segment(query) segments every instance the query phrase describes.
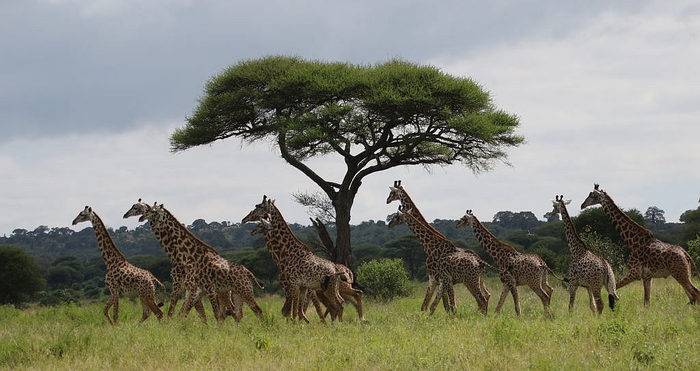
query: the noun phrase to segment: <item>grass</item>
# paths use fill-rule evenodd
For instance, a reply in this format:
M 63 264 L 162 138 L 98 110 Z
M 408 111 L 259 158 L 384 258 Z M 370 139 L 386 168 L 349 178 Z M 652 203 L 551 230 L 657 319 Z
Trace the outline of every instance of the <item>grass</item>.
M 486 282 L 492 293 L 489 316 L 484 317 L 477 313 L 475 301 L 462 286 L 457 286 L 458 309 L 456 315 L 447 315 L 441 306 L 432 317 L 419 311 L 426 285 L 417 285 L 412 297 L 386 303 L 366 302 L 365 311 L 368 323 L 360 323 L 353 308 L 346 308 L 346 322 L 321 325 L 314 314 L 310 314 L 311 324 L 288 323 L 280 314 L 282 299 L 276 296 L 262 298 L 258 301 L 266 314 L 260 320 L 247 308 L 242 322 L 238 324 L 229 319 L 225 323 L 205 325 L 192 313 L 186 320 L 172 319 L 159 323 L 152 317 L 139 327 L 140 307 L 127 300 L 120 301 L 120 325 L 111 328 L 102 314 L 102 303 L 18 310 L 8 306 L 0 307 L 0 369 L 82 370 L 87 369 L 249 369 L 262 370 L 317 369 L 330 370 L 353 369 L 441 369 L 513 370 L 660 369 L 688 370 L 700 368 L 700 355 L 697 351 L 697 339 L 700 332 L 700 308 L 687 305 L 687 298 L 678 284 L 671 280 L 654 280 L 651 308 L 642 308 L 642 283 L 636 282 L 620 290 L 621 301 L 615 313 L 606 308 L 601 318 L 590 314 L 586 292 L 580 289 L 574 313 L 568 313 L 568 293 L 560 286 L 556 287 L 552 301 L 553 317 L 544 317 L 539 299 L 528 289 L 521 288 L 523 317 L 515 316 L 511 297 L 507 300 L 502 313 L 497 316 L 493 313 L 500 291 L 500 283 L 495 278 Z

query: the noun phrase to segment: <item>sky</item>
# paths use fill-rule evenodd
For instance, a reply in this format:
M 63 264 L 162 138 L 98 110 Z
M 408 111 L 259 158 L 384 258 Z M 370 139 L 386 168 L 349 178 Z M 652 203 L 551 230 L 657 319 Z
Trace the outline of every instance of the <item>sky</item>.
M 87 0 L 5 0 L 0 3 L 0 229 L 0 236 L 19 228 L 32 230 L 39 226 L 67 227 L 85 205 L 90 205 L 110 228 L 138 226 L 135 218 L 123 220 L 122 215 L 139 198 L 164 204 L 181 222 L 190 224 L 195 220 L 239 222 L 265 194 L 274 199 L 288 222 L 310 224 L 306 209 L 292 201 L 293 192 L 317 192 L 317 185 L 282 160 L 274 147 L 264 143 L 249 145 L 230 139 L 172 154 L 169 149 L 169 136 L 195 109 L 208 79 L 239 61 L 273 55 L 290 55 L 316 60 L 371 64 L 395 58 L 437 67 L 450 75 L 471 78 L 489 91 L 496 106 L 521 118 L 518 132 L 528 143 L 508 150 L 509 165 L 498 163 L 490 172 L 477 174 L 459 164 L 447 167 L 400 167 L 366 177 L 353 207 L 351 224 L 384 219 L 398 207 L 384 203 L 394 179 L 399 179 L 427 219 L 459 219 L 468 208 L 484 222 L 500 211 L 531 211 L 541 219 L 558 193 L 571 200 L 570 213 L 577 216 L 580 204 L 598 182 L 622 208 L 644 211 L 652 205 L 664 210 L 667 221 L 676 221 L 685 210 L 698 208 L 700 113 L 700 4 L 693 1 L 424 1 L 390 1 Z M 333 180 L 342 176 L 337 157 L 314 158 L 310 166 Z

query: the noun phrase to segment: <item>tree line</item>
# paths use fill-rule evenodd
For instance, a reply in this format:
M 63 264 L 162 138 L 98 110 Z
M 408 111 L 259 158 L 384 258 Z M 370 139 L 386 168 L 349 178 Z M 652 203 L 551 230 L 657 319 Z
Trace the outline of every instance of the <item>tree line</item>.
M 40 226 L 33 230 L 16 229 L 8 236 L 0 237 L 0 274 L 0 303 L 18 303 L 33 300 L 45 305 L 95 298 L 107 294 L 104 282 L 105 267 L 92 228 L 75 231 L 69 228 Z M 499 211 L 485 226 L 499 238 L 523 252 L 539 254 L 555 271 L 566 273 L 570 257 L 561 221 L 546 214 L 541 221 L 530 211 L 515 212 Z M 197 219 L 187 226 L 193 233 L 216 249 L 224 258 L 246 265 L 273 293 L 279 289 L 276 281 L 277 269 L 261 237 L 249 235 L 255 225 Z M 418 281 L 426 281 L 425 252 L 407 227 L 401 226 L 390 229 L 385 221 L 368 220 L 351 227 L 354 269 L 371 260 L 386 258 L 400 258 L 410 279 Z M 132 264 L 150 271 L 163 282 L 169 285 L 171 264 L 147 224 L 133 228 L 108 229 L 118 247 Z M 625 210 L 634 220 L 650 229 L 659 239 L 689 248 L 696 262 L 700 262 L 700 208 L 686 211 L 681 217 L 681 223 L 666 223 L 663 210 L 650 206 L 644 214 L 635 209 Z M 624 269 L 628 250 L 600 207 L 582 211 L 573 221 L 579 233 L 591 249 L 608 259 L 618 274 Z M 456 220 L 437 219 L 431 224 L 458 246 L 475 251 L 492 264 L 490 256 L 480 247 L 471 229 L 455 229 Z M 315 228 L 298 224 L 290 224 L 292 231 L 318 254 L 324 256 L 324 250 Z M 328 231 L 332 236 L 337 233 L 334 224 L 328 224 Z

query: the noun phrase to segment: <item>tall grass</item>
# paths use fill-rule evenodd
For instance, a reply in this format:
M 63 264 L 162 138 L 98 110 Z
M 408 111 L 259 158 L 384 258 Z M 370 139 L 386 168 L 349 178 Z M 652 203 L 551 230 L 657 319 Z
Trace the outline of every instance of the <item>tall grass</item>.
M 360 323 L 353 308 L 346 307 L 345 322 L 322 325 L 314 315 L 310 315 L 311 324 L 289 323 L 279 314 L 283 300 L 276 296 L 261 298 L 259 302 L 264 311 L 263 319 L 256 318 L 248 308 L 242 321 L 239 325 L 230 319 L 222 324 L 203 324 L 193 312 L 186 320 L 172 319 L 158 323 L 153 317 L 137 327 L 141 307 L 123 299 L 120 306 L 120 324 L 113 329 L 102 315 L 102 303 L 19 310 L 9 307 L 0 307 L 0 369 L 221 369 L 228 368 L 249 370 L 316 369 L 330 370 L 353 369 L 464 369 L 492 370 L 551 369 L 698 369 L 700 362 L 697 341 L 700 330 L 700 308 L 687 305 L 687 298 L 678 284 L 671 280 L 655 280 L 650 309 L 642 308 L 642 284 L 638 282 L 619 290 L 621 299 L 615 313 L 606 308 L 601 317 L 594 316 L 588 308 L 588 296 L 581 288 L 573 314 L 568 314 L 568 292 L 557 286 L 552 301 L 553 317 L 544 316 L 540 301 L 529 289 L 521 288 L 523 317 L 515 316 L 510 296 L 500 316 L 493 313 L 500 291 L 500 282 L 491 278 L 487 283 L 492 293 L 488 317 L 478 314 L 474 300 L 462 286 L 457 287 L 458 309 L 456 315 L 449 315 L 440 307 L 433 317 L 419 310 L 426 285 L 419 285 L 413 296 L 387 303 L 365 302 L 365 312 L 369 323 Z

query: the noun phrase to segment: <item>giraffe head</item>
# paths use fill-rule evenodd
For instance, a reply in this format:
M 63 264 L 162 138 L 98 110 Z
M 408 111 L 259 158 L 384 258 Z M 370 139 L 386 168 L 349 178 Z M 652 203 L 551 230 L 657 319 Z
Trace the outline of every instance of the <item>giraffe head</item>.
M 553 215 L 557 215 L 557 214 L 561 215 L 562 211 L 565 207 L 565 205 L 571 204 L 571 200 L 568 200 L 564 201 L 563 196 L 564 195 L 556 196 L 555 194 L 555 200 L 552 201 L 553 207 L 553 209 L 551 213 Z
M 272 231 L 273 229 L 272 223 L 269 214 L 268 214 L 261 218 L 258 223 L 252 231 L 251 229 L 250 235 L 260 234 L 264 235 Z
M 92 211 L 91 207 L 87 206 L 85 206 L 84 210 L 79 213 L 72 222 L 72 225 L 75 225 L 81 222 L 90 221 L 92 222 L 94 216 L 94 212 Z
M 160 222 L 164 221 L 166 217 L 165 214 L 164 205 L 162 204 L 158 205 L 156 201 L 153 206 L 148 207 L 146 211 L 139 217 L 139 222 L 143 222 L 147 220 L 152 224 L 155 222 Z
M 594 191 L 590 192 L 588 196 L 584 201 L 581 206 L 581 210 L 589 206 L 602 204 L 602 203 L 604 196 L 604 191 L 599 189 L 599 185 L 598 184 L 594 184 Z
M 274 200 L 268 199 L 266 195 L 264 195 L 261 203 L 255 205 L 254 209 L 249 212 L 242 220 L 242 223 L 246 223 L 248 222 L 261 220 L 266 215 L 271 213 L 273 208 Z
M 472 210 L 466 210 L 466 212 L 464 216 L 457 222 L 456 227 L 457 228 L 459 228 L 465 226 L 469 226 L 473 228 L 478 222 L 475 216 L 473 215 Z
M 403 206 L 399 206 L 398 211 L 395 213 L 387 217 L 387 224 L 388 228 L 392 228 L 397 226 L 399 225 L 406 224 L 407 212 L 409 211 L 405 210 L 404 210 Z
M 136 216 L 143 215 L 150 207 L 149 205 L 143 202 L 141 198 L 139 198 L 137 203 L 133 204 L 132 206 L 123 216 L 124 219 L 134 216 Z
M 400 200 L 400 196 L 402 191 L 401 182 L 400 180 L 395 180 L 394 183 L 393 187 L 390 187 L 390 193 L 386 201 L 387 204 L 397 200 Z

